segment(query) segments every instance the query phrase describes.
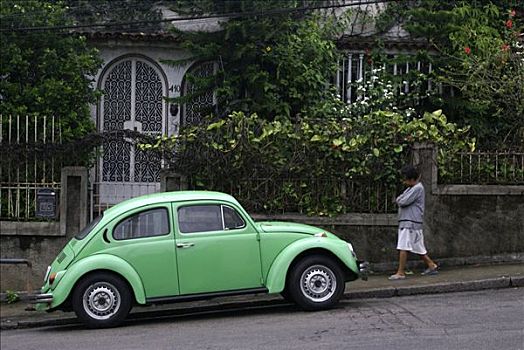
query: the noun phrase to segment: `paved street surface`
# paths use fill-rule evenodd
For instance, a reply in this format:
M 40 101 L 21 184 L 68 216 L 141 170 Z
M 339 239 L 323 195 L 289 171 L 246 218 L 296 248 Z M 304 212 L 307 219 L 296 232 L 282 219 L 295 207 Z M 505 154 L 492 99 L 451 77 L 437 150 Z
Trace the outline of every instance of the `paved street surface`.
M 20 330 L 6 330 L 1 332 L 1 350 L 22 349 L 252 349 L 385 349 L 391 350 L 404 349 L 524 349 L 524 289 L 511 289 L 378 299 L 345 300 L 334 310 L 313 313 L 300 311 L 291 306 L 284 305 L 263 308 L 199 314 L 169 316 L 159 319 L 129 321 L 126 325 L 115 329 L 88 330 L 78 326 L 51 327 Z

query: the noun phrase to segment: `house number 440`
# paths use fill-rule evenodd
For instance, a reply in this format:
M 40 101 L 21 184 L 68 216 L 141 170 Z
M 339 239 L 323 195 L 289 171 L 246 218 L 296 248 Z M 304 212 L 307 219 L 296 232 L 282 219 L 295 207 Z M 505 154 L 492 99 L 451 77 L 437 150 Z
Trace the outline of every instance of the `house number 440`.
M 175 85 L 171 85 L 169 89 L 170 92 L 173 92 L 180 93 L 181 89 L 181 85 L 177 84 Z

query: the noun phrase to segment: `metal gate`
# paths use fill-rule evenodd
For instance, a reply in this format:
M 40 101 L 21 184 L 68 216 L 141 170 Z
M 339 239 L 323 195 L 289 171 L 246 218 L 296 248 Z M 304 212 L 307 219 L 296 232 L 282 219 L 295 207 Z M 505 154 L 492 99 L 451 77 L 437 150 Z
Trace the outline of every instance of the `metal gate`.
M 155 136 L 159 136 L 166 132 L 166 104 L 163 99 L 167 93 L 165 76 L 159 67 L 145 58 L 137 57 L 127 57 L 109 65 L 109 69 L 102 75 L 101 88 L 104 92 L 100 105 L 98 123 L 100 132 L 109 132 L 125 130 L 132 130 Z M 95 212 L 99 212 L 123 200 L 145 194 L 158 192 L 160 188 L 159 175 L 162 165 L 162 161 L 149 152 L 138 149 L 133 143 L 123 139 L 105 142 L 103 146 L 102 154 L 97 165 L 95 180 L 93 184 L 91 201 Z

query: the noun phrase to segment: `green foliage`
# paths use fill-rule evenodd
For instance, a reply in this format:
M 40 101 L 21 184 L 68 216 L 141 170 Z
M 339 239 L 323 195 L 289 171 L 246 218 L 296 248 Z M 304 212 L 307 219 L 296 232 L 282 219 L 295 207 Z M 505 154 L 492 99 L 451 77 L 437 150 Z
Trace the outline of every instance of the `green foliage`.
M 368 179 L 394 187 L 398 183 L 398 167 L 405 162 L 411 146 L 415 142 L 434 142 L 447 152 L 452 153 L 473 146 L 466 136 L 467 130 L 457 128 L 455 124 L 449 123 L 441 111 L 426 113 L 422 117 L 409 120 L 400 114 L 390 111 L 378 111 L 353 118 L 328 117 L 320 119 L 305 117 L 296 122 L 281 117 L 270 121 L 255 114 L 246 115 L 242 112 L 234 112 L 222 120 L 208 119 L 205 125 L 185 128 L 179 136 L 160 139 L 155 143 L 144 148 L 161 148 L 167 155 L 175 150 L 174 157 L 170 162 L 175 170 L 190 177 L 202 187 L 209 189 L 227 188 L 224 184 L 246 185 L 254 184 L 253 178 L 279 182 L 283 179 L 280 195 L 268 197 L 272 202 L 265 202 L 267 208 L 282 208 L 285 200 L 296 198 L 307 213 L 334 214 L 346 211 L 348 203 L 329 194 L 328 189 L 312 186 L 308 179 Z M 301 179 L 302 183 L 297 184 L 296 179 Z
M 160 30 L 162 27 L 160 22 L 153 22 L 162 18 L 161 12 L 155 5 L 159 2 L 155 0 L 98 0 L 94 1 L 86 0 L 64 0 L 63 2 L 66 6 L 67 15 L 72 18 L 75 24 L 82 25 L 87 25 L 95 23 L 103 23 L 107 24 L 118 23 L 126 23 L 136 21 L 143 22 L 136 25 L 130 24 L 106 27 L 104 30 L 114 31 L 137 32 L 152 32 Z
M 6 299 L 8 304 L 12 304 L 18 302 L 20 299 L 19 294 L 15 292 L 10 290 L 6 290 Z
M 454 64 L 443 68 L 441 80 L 446 84 L 455 87 L 468 102 L 475 107 L 476 115 L 465 119 L 476 129 L 484 144 L 502 147 L 524 147 L 524 47 L 518 39 L 518 30 L 513 23 L 513 15 L 506 13 L 506 21 L 500 21 L 501 15 L 497 7 L 490 5 L 481 10 L 465 6 L 455 9 L 457 16 L 462 24 L 462 30 L 450 34 L 450 40 L 454 51 L 449 53 L 453 60 Z
M 94 76 L 101 64 L 96 50 L 88 47 L 84 37 L 53 31 L 0 31 L 1 48 L 0 53 L 0 114 L 5 118 L 9 115 L 57 116 L 60 121 L 63 140 L 79 137 L 93 130 L 93 124 L 90 118 L 89 103 L 94 103 L 98 95 L 92 89 L 90 77 Z M 0 4 L 1 25 L 2 29 L 65 25 L 70 23 L 61 2 L 6 0 Z
M 329 87 L 329 82 L 336 72 L 338 53 L 334 40 L 344 26 L 344 19 L 335 20 L 316 16 L 309 12 L 297 13 L 281 13 L 268 16 L 250 16 L 236 17 L 220 22 L 220 30 L 212 33 L 206 32 L 179 32 L 184 40 L 184 47 L 193 54 L 192 60 L 218 62 L 218 70 L 212 79 L 193 79 L 197 94 L 213 89 L 216 93 L 219 115 L 226 115 L 232 111 L 243 111 L 247 113 L 256 113 L 260 116 L 269 120 L 279 117 L 295 118 L 299 115 L 315 110 L 328 97 L 333 96 L 333 91 Z M 296 8 L 300 2 L 290 1 L 283 2 L 274 0 L 269 1 L 243 0 L 232 2 L 190 2 L 191 6 L 183 1 L 177 9 L 192 12 L 231 13 L 270 10 L 277 8 Z M 187 96 L 176 100 L 182 103 L 193 96 Z M 182 62 L 170 62 L 177 65 Z
M 436 79 L 448 87 L 454 88 L 454 95 L 444 95 L 442 107 L 452 120 L 462 125 L 471 125 L 473 132 L 482 148 L 522 148 L 524 143 L 524 58 L 524 52 L 520 36 L 523 26 L 522 16 L 524 9 L 517 1 L 503 1 L 447 2 L 432 0 L 423 0 L 415 7 L 410 8 L 405 6 L 401 12 L 398 5 L 393 6 L 397 14 L 400 13 L 405 22 L 404 26 L 413 37 L 427 39 L 439 53 L 434 59 Z

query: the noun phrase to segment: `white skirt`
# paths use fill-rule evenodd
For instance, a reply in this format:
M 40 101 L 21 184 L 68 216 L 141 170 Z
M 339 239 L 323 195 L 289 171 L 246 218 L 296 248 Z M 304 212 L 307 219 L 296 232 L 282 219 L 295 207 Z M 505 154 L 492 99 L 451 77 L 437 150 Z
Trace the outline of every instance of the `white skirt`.
M 407 228 L 400 228 L 398 231 L 398 238 L 397 249 L 411 252 L 417 254 L 421 255 L 425 255 L 427 252 L 424 243 L 423 229 L 418 230 Z

